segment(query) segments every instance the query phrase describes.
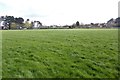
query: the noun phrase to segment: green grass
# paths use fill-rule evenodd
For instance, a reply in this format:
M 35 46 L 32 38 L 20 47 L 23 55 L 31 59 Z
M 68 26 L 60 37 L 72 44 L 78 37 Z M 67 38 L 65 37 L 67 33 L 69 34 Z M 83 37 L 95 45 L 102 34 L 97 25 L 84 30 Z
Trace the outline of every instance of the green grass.
M 119 67 L 118 64 L 118 30 L 116 29 L 63 29 L 54 29 L 48 29 L 44 30 L 22 30 L 18 31 L 18 30 L 3 31 L 2 34 L 2 60 L 3 70 L 2 74 L 3 78 L 117 78 L 118 76 L 118 71 L 117 71 Z
M 2 77 L 2 31 L 0 31 L 0 80 Z

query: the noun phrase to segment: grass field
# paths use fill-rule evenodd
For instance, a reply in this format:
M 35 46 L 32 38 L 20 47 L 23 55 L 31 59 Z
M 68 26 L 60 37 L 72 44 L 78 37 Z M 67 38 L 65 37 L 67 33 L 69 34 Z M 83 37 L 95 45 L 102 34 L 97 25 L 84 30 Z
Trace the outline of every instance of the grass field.
M 117 71 L 119 67 L 118 64 L 118 30 L 116 29 L 67 29 L 60 29 L 45 29 L 47 30 L 42 29 L 42 30 L 19 30 L 2 31 L 2 64 L 3 70 L 2 74 L 3 78 L 117 78 L 118 76 L 118 71 Z
M 0 80 L 2 77 L 2 31 L 0 31 Z

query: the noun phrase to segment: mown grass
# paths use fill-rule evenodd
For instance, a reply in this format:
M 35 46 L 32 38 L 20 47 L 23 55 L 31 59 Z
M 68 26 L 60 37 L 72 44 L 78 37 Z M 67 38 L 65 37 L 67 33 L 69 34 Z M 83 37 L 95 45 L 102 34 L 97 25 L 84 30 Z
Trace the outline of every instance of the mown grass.
M 2 31 L 0 31 L 0 80 L 2 77 Z
M 2 60 L 3 70 L 2 74 L 3 78 L 117 78 L 118 76 L 118 67 L 119 69 L 118 62 L 118 30 L 116 29 L 76 29 L 62 30 L 58 29 L 54 30 L 48 30 L 50 29 L 46 30 L 24 30 L 16 31 L 18 30 L 10 31 L 3 31 L 2 34 Z

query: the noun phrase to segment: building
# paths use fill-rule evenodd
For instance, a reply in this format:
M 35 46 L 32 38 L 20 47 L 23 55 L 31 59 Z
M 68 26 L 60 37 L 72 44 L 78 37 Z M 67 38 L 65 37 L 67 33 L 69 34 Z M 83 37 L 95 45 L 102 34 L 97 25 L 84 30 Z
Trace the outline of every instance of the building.
M 112 19 L 114 18 L 110 19 L 111 20 L 107 21 L 107 27 L 110 28 L 116 26 L 116 19 Z
M 42 23 L 38 21 L 34 21 L 33 23 L 33 27 L 31 28 L 36 29 L 43 28 Z
M 6 17 L 2 16 L 0 16 L 0 29 L 8 29 L 9 27 L 9 22 L 8 24 L 5 20 Z
M 118 17 L 117 19 L 116 17 L 116 21 L 115 24 L 116 22 L 116 27 L 120 27 L 120 17 Z

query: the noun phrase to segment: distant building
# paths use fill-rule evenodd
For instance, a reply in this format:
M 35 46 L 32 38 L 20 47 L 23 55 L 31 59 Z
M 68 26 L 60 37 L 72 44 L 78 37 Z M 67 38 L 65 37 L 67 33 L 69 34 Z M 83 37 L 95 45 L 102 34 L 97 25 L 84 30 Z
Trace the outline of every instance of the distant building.
M 116 22 L 116 27 L 120 27 L 120 17 L 116 18 L 115 24 Z
M 112 19 L 114 18 L 110 19 L 111 20 L 107 21 L 107 27 L 110 27 L 108 28 L 113 27 L 116 25 L 116 19 Z
M 34 21 L 33 24 L 33 29 L 43 28 L 42 23 L 38 21 Z
M 5 17 L 4 16 L 0 16 L 0 29 L 8 29 L 10 27 L 8 25 L 10 24 L 5 21 Z
M 0 21 L 0 29 L 3 29 L 4 27 L 4 21 Z
M 3 29 L 4 25 L 4 17 L 0 16 L 0 29 Z

